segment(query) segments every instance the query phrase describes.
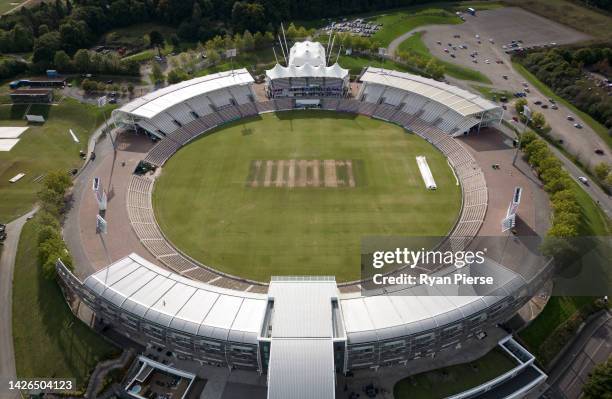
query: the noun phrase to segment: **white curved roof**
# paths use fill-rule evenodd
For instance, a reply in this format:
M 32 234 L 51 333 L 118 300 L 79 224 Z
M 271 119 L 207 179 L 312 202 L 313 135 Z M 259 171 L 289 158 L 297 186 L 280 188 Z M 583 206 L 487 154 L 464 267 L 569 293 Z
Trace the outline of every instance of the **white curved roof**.
M 343 79 L 348 77 L 349 72 L 347 69 L 343 69 L 339 64 L 335 63 L 334 65 L 327 67 L 323 65 L 319 66 L 314 66 L 307 64 L 300 66 L 289 65 L 288 67 L 281 66 L 280 64 L 276 64 L 272 69 L 266 71 L 266 74 L 269 79 L 290 78 L 303 78 L 307 77 L 336 78 Z
M 274 335 L 293 337 L 300 332 L 316 329 L 330 334 L 331 317 L 329 311 L 324 314 L 310 314 L 312 310 L 322 308 L 294 295 L 287 301 L 287 294 L 278 287 L 273 289 L 266 295 L 226 289 L 186 278 L 163 269 L 135 254 L 131 254 L 88 277 L 83 283 L 97 295 L 118 307 L 136 316 L 157 324 L 187 333 L 222 340 L 256 344 L 265 316 L 268 297 L 277 298 Z M 470 316 L 500 301 L 524 287 L 525 281 L 520 275 L 490 260 L 478 268 L 465 269 L 465 274 L 495 276 L 496 286 L 492 292 L 476 292 L 469 286 L 452 286 L 443 292 L 438 288 L 415 286 L 384 291 L 372 296 L 364 296 L 360 293 L 337 295 L 346 336 L 351 343 L 370 342 L 382 339 L 405 336 L 425 332 L 439 326 L 448 325 Z M 334 296 L 327 285 L 318 283 L 327 301 Z
M 394 87 L 407 91 L 415 93 L 445 105 L 463 116 L 468 116 L 496 109 L 501 109 L 498 105 L 475 94 L 451 85 L 431 79 L 425 78 L 421 76 L 380 68 L 368 67 L 361 78 L 362 82 Z
M 258 335 L 265 314 L 267 295 L 242 292 L 225 289 L 189 279 L 163 269 L 134 253 L 89 276 L 83 284 L 101 297 L 118 307 L 140 318 L 187 333 L 225 340 L 256 344 Z
M 116 110 L 114 112 L 122 112 L 145 118 L 152 118 L 173 106 L 200 95 L 220 89 L 238 85 L 252 84 L 255 80 L 245 68 L 241 69 L 217 73 L 185 81 L 154 91 L 136 99 Z
M 321 66 L 326 66 L 325 48 L 318 42 L 305 41 L 301 42 L 296 42 L 290 50 L 288 66 L 302 66 L 307 64 L 314 67 Z
M 438 286 L 428 287 L 423 285 L 399 288 L 392 292 L 388 290 L 377 295 L 363 296 L 358 294 L 351 298 L 350 295 L 345 295 L 341 301 L 343 319 L 348 340 L 352 343 L 369 342 L 384 339 L 422 333 L 442 325 L 448 325 L 473 315 L 501 301 L 506 297 L 515 293 L 525 284 L 525 280 L 518 274 L 489 259 L 482 266 L 474 265 L 463 267 L 462 272 L 474 276 L 494 276 L 495 287 L 486 292 L 477 292 L 470 286 L 446 286 L 444 292 Z

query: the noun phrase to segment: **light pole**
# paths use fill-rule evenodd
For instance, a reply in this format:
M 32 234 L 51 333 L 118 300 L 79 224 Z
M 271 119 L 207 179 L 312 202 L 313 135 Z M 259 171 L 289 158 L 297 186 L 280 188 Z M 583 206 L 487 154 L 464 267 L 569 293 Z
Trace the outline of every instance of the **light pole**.
M 520 132 L 519 134 L 517 130 L 518 137 L 518 141 L 516 150 L 513 159 L 512 165 L 515 166 L 516 161 L 518 157 L 518 153 L 519 153 L 522 141 L 522 137 L 525 132 L 527 128 L 528 123 L 531 121 L 531 110 L 526 106 L 528 105 L 524 105 L 523 108 L 523 112 L 518 114 L 525 116 L 526 120 L 523 124 L 523 128 L 521 134 Z M 520 116 L 519 119 L 520 121 Z

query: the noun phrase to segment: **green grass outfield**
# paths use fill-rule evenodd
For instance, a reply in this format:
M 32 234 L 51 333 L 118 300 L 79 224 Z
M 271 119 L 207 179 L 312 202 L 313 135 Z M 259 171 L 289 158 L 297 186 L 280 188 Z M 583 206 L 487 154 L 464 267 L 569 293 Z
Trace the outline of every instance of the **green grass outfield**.
M 86 150 L 89 137 L 98 125 L 102 124 L 104 119 L 102 110 L 94 105 L 81 104 L 71 99 L 64 99 L 60 105 L 35 105 L 30 109 L 29 114 L 44 115 L 47 121 L 43 124 L 28 124 L 22 117 L 28 105 L 0 106 L 0 126 L 29 126 L 28 130 L 22 135 L 17 145 L 10 152 L 0 152 L 0 223 L 8 222 L 29 210 L 37 199 L 36 194 L 42 186 L 33 180 L 37 177 L 46 174 L 49 170 L 79 168 L 83 163 L 79 156 L 79 150 Z M 15 184 L 9 183 L 9 179 L 22 172 L 27 175 Z M 79 139 L 80 143 L 74 143 L 68 129 L 72 129 Z M 116 106 L 108 105 L 105 116 L 110 117 L 110 110 Z
M 322 111 L 294 111 L 263 116 L 231 124 L 198 140 L 182 149 L 169 160 L 156 184 L 153 199 L 157 219 L 168 238 L 185 252 L 203 263 L 232 274 L 265 282 L 272 275 L 335 275 L 339 281 L 359 279 L 360 237 L 367 235 L 446 235 L 454 224 L 460 208 L 460 190 L 444 156 L 427 142 L 395 125 L 365 117 Z M 246 185 L 252 160 L 285 160 L 290 159 L 323 160 L 354 160 L 357 184 L 354 188 L 318 188 L 250 187 Z M 426 155 L 438 187 L 437 191 L 426 190 L 415 160 L 416 155 Z
M 119 355 L 119 351 L 107 342 L 73 315 L 67 305 L 55 279 L 45 279 L 42 274 L 42 269 L 37 260 L 37 240 L 38 228 L 35 219 L 25 224 L 20 238 L 14 273 L 13 294 L 13 335 L 17 376 L 21 378 L 75 378 L 78 388 L 84 388 L 88 377 L 98 361 Z

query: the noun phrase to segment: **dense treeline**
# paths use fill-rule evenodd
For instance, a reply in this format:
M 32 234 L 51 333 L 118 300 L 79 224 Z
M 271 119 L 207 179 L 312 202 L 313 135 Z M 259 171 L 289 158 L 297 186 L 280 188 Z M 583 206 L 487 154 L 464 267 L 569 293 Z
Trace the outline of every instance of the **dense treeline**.
M 241 32 L 248 30 L 252 32 L 275 31 L 280 21 L 294 19 L 306 20 L 429 2 L 433 0 L 307 0 L 128 0 L 56 0 L 52 2 L 43 2 L 35 6 L 21 8 L 18 12 L 5 17 L 0 22 L 0 52 L 11 52 L 40 51 L 39 60 L 49 59 L 49 53 L 62 49 L 71 55 L 77 50 L 91 46 L 101 34 L 113 28 L 123 27 L 142 22 L 155 22 L 178 27 L 178 36 L 186 40 L 207 40 L 219 34 Z
M 586 5 L 593 6 L 600 9 L 608 11 L 612 11 L 612 0 L 583 0 L 583 1 Z
M 72 271 L 73 265 L 72 258 L 62 237 L 60 221 L 66 210 L 66 196 L 68 191 L 72 185 L 72 180 L 66 171 L 57 170 L 48 173 L 43 180 L 43 186 L 38 194 L 40 201 L 40 210 L 37 215 L 36 220 L 38 227 L 38 257 L 39 263 L 42 267 L 44 276 L 50 278 L 55 276 L 55 263 L 59 258 Z
M 577 49 L 561 48 L 543 51 L 534 52 L 518 59 L 522 64 L 541 81 L 553 89 L 556 93 L 565 98 L 608 128 L 612 128 L 612 98 L 608 94 L 608 89 L 604 86 L 594 86 L 592 81 L 586 78 L 584 68 L 609 76 L 611 71 L 612 59 L 612 49 L 608 47 L 590 47 Z

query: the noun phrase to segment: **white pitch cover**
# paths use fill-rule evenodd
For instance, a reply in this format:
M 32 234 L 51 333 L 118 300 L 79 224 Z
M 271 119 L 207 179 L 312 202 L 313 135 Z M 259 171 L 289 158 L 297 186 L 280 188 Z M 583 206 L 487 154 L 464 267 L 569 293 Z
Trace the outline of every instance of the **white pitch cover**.
M 416 158 L 417 164 L 421 173 L 424 182 L 427 189 L 432 190 L 438 189 L 425 157 L 426 156 L 417 156 Z

